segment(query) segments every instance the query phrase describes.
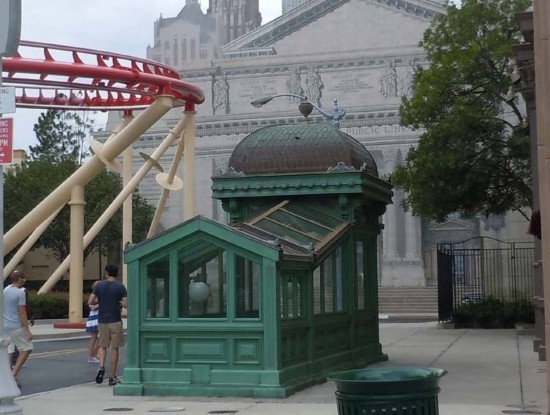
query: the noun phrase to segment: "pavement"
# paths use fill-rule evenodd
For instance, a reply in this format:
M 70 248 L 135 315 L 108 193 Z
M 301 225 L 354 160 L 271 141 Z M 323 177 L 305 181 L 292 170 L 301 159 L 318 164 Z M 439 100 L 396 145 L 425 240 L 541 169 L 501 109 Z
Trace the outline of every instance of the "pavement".
M 508 330 L 455 329 L 443 328 L 435 322 L 414 322 L 398 323 L 389 321 L 381 323 L 380 336 L 384 352 L 388 354 L 390 360 L 373 366 L 413 366 L 436 367 L 447 370 L 448 374 L 441 379 L 439 398 L 439 415 L 548 414 L 546 383 L 546 362 L 540 362 L 533 350 L 533 337 L 526 331 L 512 329 Z M 18 398 L 14 401 L 24 414 L 94 415 L 112 412 L 125 412 L 142 415 L 174 413 L 255 415 L 279 413 L 287 415 L 336 415 L 335 387 L 332 381 L 310 387 L 284 399 L 274 400 L 234 398 L 142 397 L 114 396 L 106 381 L 101 385 L 90 383 Z M 54 337 L 81 336 L 85 334 L 82 330 L 54 329 L 52 324 L 36 324 L 33 330 L 37 339 L 46 339 Z

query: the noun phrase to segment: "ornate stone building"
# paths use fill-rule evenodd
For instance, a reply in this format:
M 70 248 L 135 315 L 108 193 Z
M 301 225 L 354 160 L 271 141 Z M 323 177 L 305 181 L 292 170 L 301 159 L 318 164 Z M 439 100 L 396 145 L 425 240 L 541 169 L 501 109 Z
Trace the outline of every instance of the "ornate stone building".
M 282 0 L 282 13 L 284 14 L 301 5 L 307 2 L 309 0 Z
M 197 64 L 206 66 L 211 60 L 221 58 L 221 46 L 232 41 L 257 27 L 261 25 L 261 17 L 258 0 L 210 0 L 208 12 L 204 14 L 198 0 L 186 0 L 185 5 L 176 17 L 166 18 L 160 17 L 154 24 L 154 41 L 153 46 L 148 46 L 146 52 L 147 58 L 158 61 L 177 68 L 184 68 Z
M 434 17 L 444 10 L 439 1 L 423 0 L 310 0 L 301 7 L 259 27 L 258 1 L 211 1 L 209 14 L 199 13 L 197 1 L 188 0 L 178 18 L 155 21 L 155 48 L 148 48 L 148 57 L 168 63 L 180 70 L 183 78 L 202 88 L 207 96 L 205 103 L 198 107 L 197 128 L 197 213 L 221 221 L 227 220 L 219 202 L 211 198 L 211 176 L 225 169 L 232 150 L 246 135 L 264 126 L 302 122 L 295 98 L 281 97 L 260 108 L 252 107 L 250 102 L 260 97 L 288 93 L 307 96 L 310 101 L 326 111 L 331 111 L 336 100 L 347 113 L 340 121 L 341 130 L 359 140 L 375 158 L 381 177 L 391 174 L 397 165 L 404 162 L 408 149 L 417 142 L 419 133 L 400 125 L 398 110 L 402 96 L 411 94 L 411 83 L 415 67 L 427 64 L 426 57 L 418 43 Z M 403 194 L 397 190 L 393 205 L 389 205 L 383 220 L 385 228 L 380 243 L 380 284 L 385 285 L 424 285 L 431 282 L 433 263 L 431 254 L 437 242 L 456 242 L 480 234 L 480 223 L 457 219 L 442 225 L 425 223 L 399 207 Z M 169 47 L 184 38 L 176 30 L 191 30 L 204 42 L 207 58 L 193 62 L 169 59 L 175 54 Z M 181 109 L 172 111 L 135 145 L 136 153 L 153 149 L 181 117 Z M 182 221 L 182 193 L 175 193 L 170 196 L 163 222 L 165 229 Z M 141 192 L 153 202 L 161 193 L 152 173 L 141 186 Z M 316 111 L 309 118 L 314 122 L 328 122 Z M 230 41 L 223 46 L 213 43 L 217 36 Z M 162 163 L 168 168 L 174 151 L 163 158 Z M 108 130 L 118 123 L 116 117 L 111 117 Z M 455 239 L 450 236 L 454 232 L 462 239 Z M 136 168 L 142 161 L 135 157 Z

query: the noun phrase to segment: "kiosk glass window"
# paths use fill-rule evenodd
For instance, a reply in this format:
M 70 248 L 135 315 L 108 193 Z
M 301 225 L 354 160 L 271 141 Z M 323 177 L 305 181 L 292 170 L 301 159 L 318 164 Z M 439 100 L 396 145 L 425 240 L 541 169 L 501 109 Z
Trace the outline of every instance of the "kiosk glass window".
M 298 271 L 294 273 L 284 273 L 280 280 L 280 303 L 281 317 L 284 319 L 295 319 L 305 317 L 305 292 L 303 289 L 304 282 L 302 273 Z
M 183 318 L 226 318 L 226 253 L 224 249 L 207 241 L 200 241 L 182 250 L 178 258 L 178 288 L 179 292 L 178 317 Z
M 169 265 L 170 263 L 168 255 L 148 264 L 146 268 L 146 275 L 147 293 L 146 308 L 147 318 L 169 318 L 170 303 L 169 288 L 169 282 L 170 278 L 169 271 Z
M 235 254 L 235 308 L 236 318 L 259 318 L 260 302 L 260 264 L 256 262 Z

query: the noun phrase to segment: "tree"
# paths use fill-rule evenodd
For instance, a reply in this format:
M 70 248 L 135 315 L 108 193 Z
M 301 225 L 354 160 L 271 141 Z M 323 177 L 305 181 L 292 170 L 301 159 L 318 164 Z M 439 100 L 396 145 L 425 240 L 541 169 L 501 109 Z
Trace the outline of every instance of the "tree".
M 403 97 L 400 109 L 401 123 L 423 131 L 416 148 L 411 148 L 403 165 L 398 167 L 391 177 L 392 184 L 407 191 L 403 206 L 414 213 L 439 221 L 444 221 L 448 215 L 456 212 L 465 217 L 479 215 L 502 214 L 513 209 L 525 214 L 521 209 L 531 204 L 529 132 L 517 100 L 511 90 L 510 69 L 513 54 L 512 45 L 521 42 L 514 15 L 530 6 L 530 0 L 463 0 L 461 7 L 451 4 L 446 5 L 447 13 L 435 19 L 431 27 L 425 32 L 420 45 L 425 50 L 430 63 L 429 67 L 417 69 L 413 79 L 413 94 L 412 98 Z
M 7 171 L 5 175 L 5 225 L 7 230 L 13 226 L 33 208 L 79 168 L 79 162 L 83 152 L 79 147 L 89 132 L 90 126 L 75 114 L 61 114 L 61 111 L 48 111 L 40 116 L 35 128 L 39 144 L 31 147 L 29 160 Z M 118 175 L 105 170 L 85 185 L 85 232 L 92 226 L 122 189 L 122 181 Z M 37 242 L 37 246 L 49 249 L 60 263 L 70 253 L 70 206 L 65 206 Z M 122 213 L 120 208 L 114 216 L 84 252 L 84 259 L 94 250 L 104 254 L 107 247 L 113 245 L 113 241 L 121 241 Z M 153 207 L 140 196 L 137 191 L 132 195 L 135 208 L 134 235 L 139 236 L 144 235 L 154 213 Z
M 82 144 L 91 128 L 90 119 L 81 117 L 75 112 L 55 110 L 49 110 L 40 115 L 38 121 L 34 126 L 34 130 L 38 143 L 36 146 L 29 146 L 30 160 L 48 160 L 55 164 L 66 160 L 71 160 L 81 162 L 80 157 L 82 150 Z

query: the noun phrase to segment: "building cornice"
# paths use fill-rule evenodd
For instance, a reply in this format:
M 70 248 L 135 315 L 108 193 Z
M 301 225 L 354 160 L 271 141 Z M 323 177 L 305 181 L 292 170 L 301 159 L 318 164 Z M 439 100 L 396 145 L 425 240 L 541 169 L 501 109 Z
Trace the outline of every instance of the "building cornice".
M 316 173 L 292 174 L 249 176 L 236 174 L 232 175 L 218 176 L 213 178 L 212 197 L 218 199 L 261 197 L 309 195 L 318 195 L 365 194 L 369 199 L 389 204 L 393 195 L 391 184 L 383 180 L 361 171 L 351 171 Z
M 224 65 L 228 62 L 222 60 L 212 63 L 213 66 L 190 70 L 182 71 L 179 73 L 182 79 L 192 81 L 198 78 L 206 78 L 210 79 L 215 73 L 218 67 L 222 67 L 226 76 L 253 75 L 267 75 L 272 76 L 278 73 L 286 74 L 292 69 L 300 68 L 304 70 L 313 66 L 318 71 L 337 69 L 370 68 L 386 67 L 390 62 L 398 65 L 403 64 L 409 64 L 412 60 L 415 65 L 426 65 L 429 63 L 425 54 L 412 51 L 407 54 L 365 57 L 364 54 L 360 57 L 343 59 L 337 56 L 332 59 L 315 62 L 307 61 L 290 63 L 286 62 L 277 63 L 267 62 L 261 65 L 251 65 L 234 67 Z

